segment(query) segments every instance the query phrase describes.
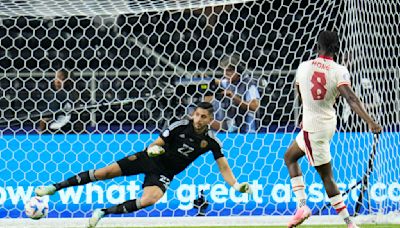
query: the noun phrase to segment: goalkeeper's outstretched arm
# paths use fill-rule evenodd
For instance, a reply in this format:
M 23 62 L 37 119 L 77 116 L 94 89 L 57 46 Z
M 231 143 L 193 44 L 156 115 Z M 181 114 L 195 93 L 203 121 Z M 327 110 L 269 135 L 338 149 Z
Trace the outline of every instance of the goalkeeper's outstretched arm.
M 163 147 L 165 145 L 165 141 L 160 137 L 158 137 L 155 141 L 148 146 L 146 150 L 148 155 L 151 157 L 155 157 L 165 153 L 165 151 Z
M 232 172 L 230 167 L 225 157 L 221 157 L 216 160 L 220 171 L 225 181 L 236 190 L 243 193 L 252 193 L 251 187 L 250 187 L 249 183 L 246 182 L 242 183 L 238 183 Z
M 158 137 L 154 142 L 149 145 L 149 147 L 151 147 L 155 145 L 162 147 L 166 144 L 165 143 L 164 140 L 160 137 Z

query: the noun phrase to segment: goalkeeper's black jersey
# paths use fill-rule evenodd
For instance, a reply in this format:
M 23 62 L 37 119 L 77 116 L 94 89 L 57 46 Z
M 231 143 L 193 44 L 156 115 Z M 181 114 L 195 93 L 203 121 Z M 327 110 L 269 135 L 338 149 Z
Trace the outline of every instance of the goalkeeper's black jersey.
M 163 169 L 170 174 L 175 175 L 181 172 L 193 162 L 197 158 L 201 155 L 209 151 L 212 151 L 215 160 L 224 156 L 221 150 L 221 144 L 212 131 L 208 130 L 202 134 L 197 134 L 195 133 L 192 120 L 182 120 L 172 124 L 169 128 L 162 132 L 160 136 L 165 142 L 164 148 L 166 153 L 154 158 L 155 162 Z

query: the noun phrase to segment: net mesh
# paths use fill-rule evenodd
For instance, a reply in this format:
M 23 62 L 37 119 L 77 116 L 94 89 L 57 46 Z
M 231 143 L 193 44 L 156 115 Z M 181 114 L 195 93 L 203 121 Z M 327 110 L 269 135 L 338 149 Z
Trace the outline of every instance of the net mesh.
M 18 1 L 9 0 L 0 2 L 0 15 L 9 16 L 29 16 L 52 17 L 58 17 L 79 15 L 84 16 L 109 15 L 132 14 L 139 14 L 145 12 L 150 12 L 170 10 L 179 10 L 193 8 L 199 8 L 208 6 L 230 4 L 246 2 L 252 0 L 203 0 L 197 1 L 193 0 L 175 1 L 140 1 L 118 0 L 120 1 L 104 0 L 99 1 L 91 0 L 84 1 L 78 0 L 73 0 L 69 1 L 59 0 L 42 1 L 38 0 L 30 1 Z
M 26 2 L 8 1 L 0 4 L 1 23 L 0 28 L 1 109 L 0 168 L 2 182 L 0 202 L 4 204 L 0 217 L 24 217 L 22 203 L 30 197 L 35 186 L 57 182 L 84 170 L 99 168 L 136 151 L 140 151 L 157 137 L 157 133 L 174 121 L 190 114 L 192 105 L 212 94 L 217 101 L 225 99 L 220 88 L 213 88 L 213 79 L 223 79 L 224 75 L 220 65 L 225 56 L 238 56 L 240 71 L 256 89 L 260 106 L 257 111 L 234 109 L 234 114 L 222 105 L 218 110 L 224 115 L 223 128 L 217 132 L 233 171 L 240 181 L 249 181 L 255 190 L 253 196 L 239 195 L 225 185 L 211 155 L 201 157 L 188 169 L 175 178 L 165 196 L 156 206 L 137 212 L 133 216 L 175 216 L 196 215 L 201 210 L 208 216 L 239 215 L 288 215 L 293 213 L 296 206 L 290 188 L 288 174 L 284 165 L 283 154 L 296 135 L 300 111 L 293 88 L 295 71 L 300 63 L 315 56 L 316 37 L 321 30 L 338 30 L 342 46 L 337 61 L 347 66 L 351 72 L 353 88 L 366 104 L 367 110 L 386 128 L 377 145 L 373 170 L 360 212 L 364 214 L 391 213 L 399 210 L 400 202 L 399 167 L 400 81 L 399 60 L 399 3 L 388 1 L 312 1 L 228 1 L 129 1 L 32 1 Z M 335 176 L 343 193 L 363 178 L 373 149 L 373 134 L 363 132 L 368 127 L 351 112 L 341 99 L 338 103 L 339 126 L 331 146 Z M 49 217 L 87 217 L 93 208 L 107 206 L 138 196 L 143 176 L 100 182 L 66 190 L 51 198 Z M 310 206 L 315 214 L 336 214 L 330 207 L 326 208 L 326 196 L 320 179 L 303 158 L 301 165 L 305 175 Z M 346 195 L 349 211 L 354 214 L 360 184 Z M 195 200 L 202 194 L 209 205 L 201 209 L 193 208 Z M 247 116 L 255 119 L 254 129 L 244 128 Z M 62 82 L 55 77 L 56 71 L 62 74 L 64 69 L 68 79 Z

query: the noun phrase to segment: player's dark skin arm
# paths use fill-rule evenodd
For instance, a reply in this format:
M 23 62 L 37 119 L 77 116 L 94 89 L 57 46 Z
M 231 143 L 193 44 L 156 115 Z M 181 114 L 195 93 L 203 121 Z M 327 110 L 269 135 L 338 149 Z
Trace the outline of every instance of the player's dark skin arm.
M 353 111 L 358 115 L 365 121 L 366 121 L 369 127 L 369 128 L 373 133 L 378 134 L 382 131 L 382 127 L 374 121 L 371 117 L 366 111 L 363 104 L 360 100 L 356 95 L 350 86 L 346 85 L 343 85 L 338 87 L 338 89 L 340 93 L 346 100 L 350 106 Z
M 298 84 L 297 85 L 296 83 L 295 88 L 299 96 L 299 99 L 301 105 L 302 100 L 300 90 L 300 88 Z
M 298 84 L 297 85 L 296 83 L 295 88 L 298 94 L 299 100 L 299 107 L 301 105 L 302 101 L 301 93 L 300 92 L 300 88 Z M 300 127 L 302 124 L 302 123 L 301 119 L 299 119 Z

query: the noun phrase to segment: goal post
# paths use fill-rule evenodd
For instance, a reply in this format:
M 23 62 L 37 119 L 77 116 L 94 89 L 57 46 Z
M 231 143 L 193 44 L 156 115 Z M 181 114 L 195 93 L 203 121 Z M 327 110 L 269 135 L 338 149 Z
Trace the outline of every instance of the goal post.
M 294 75 L 299 63 L 315 57 L 316 37 L 321 30 L 337 30 L 341 45 L 336 61 L 347 66 L 351 74 L 352 87 L 361 98 L 372 115 L 385 129 L 375 145 L 373 133 L 367 132 L 367 125 L 353 114 L 342 98 L 337 101 L 339 121 L 331 146 L 333 172 L 341 190 L 344 194 L 350 214 L 358 214 L 358 222 L 396 223 L 400 207 L 400 60 L 400 32 L 398 27 L 400 4 L 394 1 L 353 0 L 343 1 L 328 0 L 314 1 L 228 1 L 224 0 L 202 1 L 82 1 L 5 1 L 0 4 L 0 114 L 0 220 L 6 224 L 24 224 L 28 226 L 47 223 L 45 218 L 33 224 L 23 212 L 24 202 L 32 196 L 34 187 L 60 181 L 84 170 L 98 169 L 134 152 L 142 150 L 153 141 L 164 128 L 176 120 L 190 115 L 191 107 L 211 94 L 220 94 L 221 90 L 212 86 L 212 80 L 224 78 L 220 63 L 225 56 L 239 56 L 243 75 L 247 75 L 258 88 L 260 106 L 257 111 L 238 111 L 231 119 L 238 123 L 239 129 L 227 127 L 216 134 L 223 144 L 223 151 L 239 181 L 248 181 L 255 192 L 251 195 L 237 193 L 225 183 L 211 154 L 199 157 L 189 168 L 175 177 L 164 197 L 155 205 L 137 212 L 106 219 L 103 225 L 121 226 L 120 222 L 151 217 L 152 222 L 178 221 L 195 224 L 202 219 L 212 226 L 226 224 L 229 217 L 237 224 L 286 224 L 287 217 L 294 213 L 296 206 L 283 156 L 299 130 L 297 125 L 301 112 L 294 89 Z M 49 221 L 53 222 L 55 218 L 75 218 L 61 222 L 75 224 L 90 216 L 93 209 L 119 203 L 140 196 L 143 176 L 135 176 L 91 183 L 87 185 L 62 190 L 49 198 Z M 303 158 L 300 164 L 304 173 L 309 205 L 314 215 L 310 223 L 337 224 L 338 220 L 332 207 L 326 207 L 328 200 L 317 172 Z M 256 119 L 256 129 L 251 132 L 240 129 L 248 114 Z M 63 89 L 57 89 L 56 72 L 65 71 L 68 79 L 62 83 Z M 359 211 L 355 211 L 365 173 L 367 180 Z M 196 205 L 200 196 L 207 202 L 206 206 Z M 373 171 L 368 174 L 369 164 L 373 164 Z

